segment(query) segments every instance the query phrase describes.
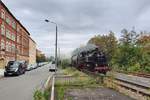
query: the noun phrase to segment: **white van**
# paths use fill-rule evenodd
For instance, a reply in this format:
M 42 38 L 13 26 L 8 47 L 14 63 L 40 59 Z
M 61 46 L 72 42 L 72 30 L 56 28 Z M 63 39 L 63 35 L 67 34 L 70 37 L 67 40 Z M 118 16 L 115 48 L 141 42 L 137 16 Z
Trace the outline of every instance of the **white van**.
M 55 61 L 52 61 L 50 65 L 49 70 L 50 72 L 54 72 L 58 70 L 57 69 L 55 65 Z

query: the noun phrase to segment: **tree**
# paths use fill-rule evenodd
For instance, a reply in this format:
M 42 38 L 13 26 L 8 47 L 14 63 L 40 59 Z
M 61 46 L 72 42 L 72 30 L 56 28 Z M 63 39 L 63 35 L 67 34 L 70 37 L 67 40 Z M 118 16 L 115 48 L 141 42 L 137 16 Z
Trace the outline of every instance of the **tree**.
M 64 68 L 70 67 L 71 61 L 70 60 L 66 58 L 67 59 L 61 59 L 61 67 Z
M 131 31 L 129 31 L 126 29 L 124 29 L 121 31 L 122 35 L 120 41 L 121 44 L 122 42 L 122 45 L 135 45 L 139 37 L 139 33 L 138 35 L 136 31 L 135 33 L 134 27 Z
M 150 72 L 150 62 L 149 64 L 150 60 L 150 35 L 148 34 L 142 34 L 138 40 L 137 43 L 141 48 L 142 52 L 142 56 L 140 60 L 140 65 L 143 67 L 141 67 L 143 71 Z
M 36 61 L 37 63 L 41 62 L 45 62 L 46 60 L 46 58 L 44 54 L 40 54 L 42 55 L 36 56 Z
M 88 41 L 88 43 L 94 44 L 98 46 L 101 50 L 105 52 L 107 56 L 108 61 L 110 64 L 113 57 L 115 54 L 115 53 L 117 46 L 117 41 L 116 37 L 115 37 L 113 32 L 111 30 L 108 35 L 99 35 L 95 36 Z
M 150 53 L 150 35 L 141 35 L 137 42 L 137 43 L 143 50 L 143 52 Z
M 137 32 L 136 33 L 134 29 L 133 29 L 130 31 L 126 30 L 128 29 L 124 29 L 121 31 L 122 35 L 120 41 L 118 45 L 118 51 L 116 57 L 115 62 L 117 65 L 125 70 L 131 69 L 129 68 L 131 67 L 135 67 L 137 64 L 138 68 L 140 64 L 139 65 L 139 61 L 141 56 L 141 48 L 137 45 L 137 41 L 139 37 L 139 33 L 138 35 Z

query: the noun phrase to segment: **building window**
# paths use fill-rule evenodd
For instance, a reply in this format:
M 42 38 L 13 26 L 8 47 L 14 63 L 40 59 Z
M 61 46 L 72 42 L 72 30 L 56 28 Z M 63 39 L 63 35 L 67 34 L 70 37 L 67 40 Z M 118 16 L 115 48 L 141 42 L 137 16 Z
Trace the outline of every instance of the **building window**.
M 6 51 L 9 51 L 9 42 L 7 40 L 6 45 Z
M 2 38 L 1 43 L 1 50 L 4 49 L 5 49 L 5 42 Z
M 17 54 L 20 54 L 20 48 L 18 44 L 17 49 Z
M 20 36 L 18 34 L 17 39 L 17 43 L 20 43 Z
M 6 37 L 10 39 L 11 39 L 11 35 L 9 30 L 7 28 L 6 31 Z
M 15 53 L 15 44 L 12 44 L 12 52 Z
M 17 27 L 17 32 L 20 32 L 20 28 L 18 24 Z
M 15 21 L 12 21 L 12 26 L 15 30 L 16 29 L 16 25 Z
M 9 52 L 13 51 L 12 50 L 12 47 L 10 41 L 9 43 Z
M 5 27 L 2 23 L 1 28 L 1 34 L 4 35 L 5 35 Z
M 11 24 L 11 22 L 9 17 L 7 15 L 6 20 L 6 21 L 10 26 Z
M 14 42 L 16 38 L 14 33 L 13 32 L 11 37 L 13 38 L 11 38 Z
M 1 10 L 1 18 L 4 19 L 5 19 L 5 12 L 2 8 Z

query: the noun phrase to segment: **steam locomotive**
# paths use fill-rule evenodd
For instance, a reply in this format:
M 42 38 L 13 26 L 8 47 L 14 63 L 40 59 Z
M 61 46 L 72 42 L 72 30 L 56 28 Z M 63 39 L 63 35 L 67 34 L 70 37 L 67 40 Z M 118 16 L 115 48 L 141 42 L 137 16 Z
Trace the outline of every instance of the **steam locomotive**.
M 108 67 L 107 60 L 105 53 L 101 50 L 95 45 L 91 44 L 89 44 L 85 46 L 77 49 L 73 52 L 71 59 L 72 66 L 73 66 L 80 70 L 87 70 L 93 72 L 101 73 L 106 74 L 108 70 L 109 72 L 110 68 Z

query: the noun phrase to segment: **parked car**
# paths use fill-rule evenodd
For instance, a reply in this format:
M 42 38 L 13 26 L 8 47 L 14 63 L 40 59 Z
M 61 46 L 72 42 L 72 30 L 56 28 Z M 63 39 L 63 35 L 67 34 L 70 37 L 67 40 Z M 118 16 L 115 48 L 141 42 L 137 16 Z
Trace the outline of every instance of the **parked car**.
M 31 64 L 28 64 L 26 71 L 27 69 L 27 71 L 31 71 L 33 68 Z
M 28 64 L 26 61 L 18 61 L 22 63 L 24 68 L 26 69 Z
M 13 75 L 20 75 L 25 73 L 27 66 L 26 67 L 26 62 L 24 61 L 9 61 L 6 67 L 5 66 L 4 76 Z
M 37 63 L 33 64 L 32 65 L 33 70 L 34 69 L 38 68 L 38 67 Z
M 27 71 L 29 71 L 37 68 L 37 66 L 38 68 L 37 63 L 33 64 L 28 64 L 27 69 Z
M 38 62 L 38 65 L 36 66 L 41 67 L 45 65 L 49 63 L 47 62 Z
M 57 69 L 55 65 L 55 61 L 51 61 L 53 62 L 50 64 L 49 70 L 50 72 L 54 72 L 58 70 Z

